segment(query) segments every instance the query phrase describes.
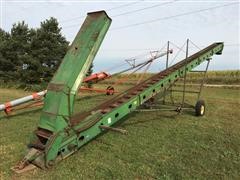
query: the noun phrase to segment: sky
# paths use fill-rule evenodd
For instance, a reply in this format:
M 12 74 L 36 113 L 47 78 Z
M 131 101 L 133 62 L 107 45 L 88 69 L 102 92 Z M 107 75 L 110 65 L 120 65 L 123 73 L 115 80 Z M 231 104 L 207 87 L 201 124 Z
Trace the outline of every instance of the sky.
M 159 1 L 155 0 L 113 1 L 107 1 L 95 0 L 89 1 L 71 0 L 67 1 L 57 0 L 0 0 L 0 27 L 8 32 L 11 28 L 13 23 L 24 20 L 30 27 L 35 28 L 40 26 L 40 22 L 48 18 L 53 17 L 57 18 L 62 29 L 62 33 L 68 41 L 72 42 L 76 34 L 79 30 L 88 12 L 105 10 L 112 19 L 112 23 L 110 28 L 94 61 L 94 71 L 118 71 L 117 68 L 121 69 L 127 67 L 125 60 L 136 56 L 139 62 L 150 56 L 150 51 L 155 50 L 159 50 L 166 45 L 167 41 L 173 42 L 169 47 L 174 50 L 170 58 L 170 63 L 174 64 L 185 57 L 185 45 L 182 50 L 178 54 L 179 48 L 186 42 L 186 39 L 190 39 L 189 50 L 190 54 L 215 42 L 224 42 L 225 45 L 222 56 L 214 56 L 209 68 L 211 70 L 229 70 L 240 69 L 240 59 L 239 55 L 240 43 L 239 35 L 240 13 L 239 11 L 240 1 L 236 0 L 203 0 L 199 1 L 177 0 L 165 0 Z M 149 70 L 155 72 L 162 70 L 165 65 L 165 61 L 166 57 L 161 57 L 151 66 Z M 167 50 L 164 47 L 163 51 Z M 205 67 L 203 65 L 200 69 Z

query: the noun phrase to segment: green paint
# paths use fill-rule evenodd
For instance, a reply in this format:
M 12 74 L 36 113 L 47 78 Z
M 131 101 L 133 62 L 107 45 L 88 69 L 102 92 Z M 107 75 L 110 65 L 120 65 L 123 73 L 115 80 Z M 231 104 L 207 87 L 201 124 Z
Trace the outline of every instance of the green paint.
M 72 114 L 74 102 L 74 98 L 79 86 L 93 59 L 107 31 L 111 21 L 104 12 L 98 12 L 96 13 L 89 14 L 62 63 L 50 84 L 47 95 L 45 99 L 45 103 L 38 127 L 52 132 L 52 136 L 46 141 L 44 152 L 32 161 L 31 157 L 27 156 L 30 162 L 37 165 L 42 168 L 47 168 L 55 162 L 68 156 L 76 151 L 85 144 L 100 134 L 103 130 L 98 127 L 101 125 L 110 126 L 117 122 L 137 108 L 146 101 L 155 95 L 162 92 L 164 88 L 169 86 L 172 82 L 197 66 L 215 54 L 221 54 L 223 47 L 223 43 L 215 43 L 206 48 L 199 53 L 192 56 L 192 60 L 186 64 L 186 66 L 175 70 L 163 79 L 158 81 L 138 94 L 134 96 L 124 103 L 113 109 L 104 115 L 101 111 L 94 111 L 87 117 L 74 126 L 70 124 L 70 118 Z M 90 122 L 95 122 L 89 127 L 85 128 Z
M 44 100 L 44 105 L 42 113 L 40 119 L 39 123 L 39 127 L 45 129 L 55 132 L 62 130 L 68 126 L 67 122 L 72 115 L 73 111 L 74 101 L 76 93 L 79 87 L 97 52 L 108 29 L 111 23 L 111 19 L 107 16 L 105 12 L 101 11 L 102 12 L 89 13 L 81 28 L 67 53 L 66 54 L 62 62 L 55 75 L 50 83 L 48 87 L 48 91 Z

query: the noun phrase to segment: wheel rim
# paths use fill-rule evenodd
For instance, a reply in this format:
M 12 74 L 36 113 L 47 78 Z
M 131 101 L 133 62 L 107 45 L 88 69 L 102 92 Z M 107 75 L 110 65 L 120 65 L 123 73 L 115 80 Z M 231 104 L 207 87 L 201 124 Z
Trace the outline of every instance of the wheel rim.
M 205 107 L 203 106 L 201 106 L 200 112 L 202 116 L 204 113 Z

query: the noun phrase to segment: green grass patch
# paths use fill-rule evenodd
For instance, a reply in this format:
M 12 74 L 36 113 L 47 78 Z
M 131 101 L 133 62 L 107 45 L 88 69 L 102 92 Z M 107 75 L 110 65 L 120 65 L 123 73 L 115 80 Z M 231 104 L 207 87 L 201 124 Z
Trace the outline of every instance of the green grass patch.
M 16 175 L 9 169 L 16 164 L 26 153 L 26 147 L 30 134 L 36 127 L 40 113 L 40 109 L 33 109 L 32 111 L 18 112 L 14 115 L 7 117 L 2 113 L 0 115 L 0 179 L 111 179 L 238 179 L 240 176 L 240 130 L 239 91 L 232 89 L 210 88 L 205 88 L 203 92 L 203 96 L 207 104 L 206 116 L 202 117 L 195 117 L 193 111 L 187 111 L 179 115 L 174 112 L 165 111 L 151 112 L 134 112 L 116 126 L 128 130 L 128 135 L 123 135 L 113 132 L 108 132 L 98 137 L 83 147 L 77 152 L 47 171 L 38 169 L 21 175 Z M 102 94 L 88 93 L 84 93 L 76 102 L 75 111 L 83 111 L 95 106 L 106 99 L 111 98 Z M 20 90 L 8 89 L 0 89 L 1 102 L 20 97 L 28 93 Z M 187 101 L 190 103 L 195 103 L 195 95 L 187 95 Z

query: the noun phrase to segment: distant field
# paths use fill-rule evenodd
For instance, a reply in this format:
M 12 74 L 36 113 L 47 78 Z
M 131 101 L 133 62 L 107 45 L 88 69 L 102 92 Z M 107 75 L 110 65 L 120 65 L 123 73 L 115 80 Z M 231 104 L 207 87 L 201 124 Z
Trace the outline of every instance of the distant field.
M 209 71 L 207 72 L 206 81 L 204 81 L 208 84 L 224 84 L 231 85 L 229 84 L 236 85 L 240 85 L 240 70 L 234 70 L 230 71 Z M 143 75 L 140 73 L 135 73 L 137 74 L 132 74 L 130 75 L 126 74 L 120 75 L 115 78 L 107 80 L 109 81 L 107 82 L 112 82 L 114 83 L 116 79 L 121 78 L 127 78 L 127 82 L 135 82 L 136 80 L 137 79 L 141 77 Z M 191 72 L 187 74 L 187 83 L 200 83 L 203 76 L 203 74 L 201 73 L 193 72 L 195 73 Z M 147 78 L 153 75 L 154 74 L 148 73 L 147 72 L 144 76 L 144 78 Z
M 235 70 L 231 71 L 208 71 L 206 77 L 205 84 L 222 85 L 226 85 L 226 87 L 231 88 L 240 89 L 240 70 Z M 105 85 L 105 84 L 112 85 L 134 85 L 139 79 L 143 80 L 152 76 L 155 73 L 135 73 L 133 74 L 123 74 L 115 76 L 112 77 L 103 81 L 98 82 L 98 84 Z M 21 85 L 15 82 L 7 83 L 3 83 L 0 79 L 0 88 L 24 89 L 28 91 L 41 91 L 47 88 L 47 83 L 37 84 L 38 85 L 34 84 L 27 85 L 25 88 L 25 85 Z M 203 75 L 202 73 L 188 73 L 187 75 L 187 79 L 186 84 L 191 85 L 200 84 L 202 79 Z M 177 81 L 181 83 L 181 80 Z M 230 86 L 228 85 L 232 85 L 232 87 Z
M 206 78 L 207 76 L 206 83 L 209 84 L 240 84 L 240 71 L 209 71 L 208 70 Z M 193 83 L 198 82 L 199 79 L 201 79 L 201 73 L 189 73 L 188 80 L 188 81 Z
M 20 175 L 16 175 L 11 172 L 10 168 L 22 158 L 26 151 L 26 146 L 31 132 L 35 129 L 40 113 L 40 109 L 34 109 L 30 111 L 22 112 L 17 112 L 11 116 L 7 117 L 2 113 L 0 113 L 0 179 L 218 179 L 239 179 L 240 175 L 240 113 L 239 109 L 240 101 L 240 95 L 238 90 L 233 89 L 211 88 L 206 88 L 203 92 L 203 96 L 207 104 L 207 109 L 205 117 L 195 117 L 193 111 L 187 111 L 179 115 L 174 112 L 165 111 L 153 112 L 134 112 L 116 126 L 128 130 L 128 135 L 123 135 L 113 132 L 109 132 L 95 139 L 79 150 L 78 152 L 64 160 L 52 168 L 46 171 L 38 169 L 28 173 Z M 107 99 L 110 98 L 102 94 L 88 93 L 83 93 L 77 100 L 75 108 L 76 112 L 86 110 Z M 21 90 L 1 88 L 0 91 L 0 103 L 22 96 L 28 93 Z M 192 104 L 195 104 L 195 95 L 187 95 L 187 101 Z M 125 84 L 124 86 L 119 86 L 118 90 L 123 90 L 129 86 Z M 100 83 L 99 88 L 107 86 Z M 177 95 L 177 100 L 180 96 L 181 95 Z

